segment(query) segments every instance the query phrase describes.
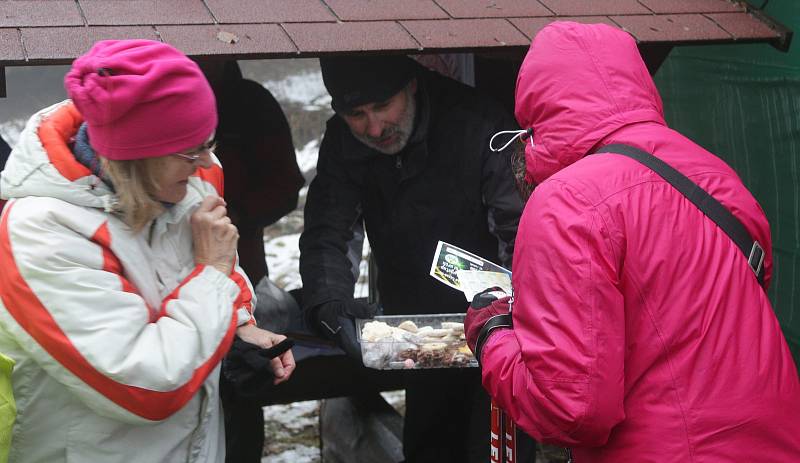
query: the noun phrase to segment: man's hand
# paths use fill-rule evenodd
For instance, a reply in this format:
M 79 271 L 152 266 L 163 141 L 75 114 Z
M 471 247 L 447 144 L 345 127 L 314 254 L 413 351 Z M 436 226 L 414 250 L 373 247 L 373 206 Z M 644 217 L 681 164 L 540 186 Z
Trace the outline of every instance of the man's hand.
M 474 354 L 479 363 L 481 362 L 481 354 L 482 348 L 492 331 L 498 328 L 511 328 L 510 303 L 510 297 L 499 288 L 494 287 L 475 295 L 466 315 L 464 325 L 468 345 Z
M 356 337 L 354 319 L 359 318 L 364 319 L 373 318 L 377 313 L 377 306 L 373 304 L 367 304 L 352 300 L 345 301 L 333 300 L 312 309 L 311 320 L 315 327 L 327 337 L 332 340 L 351 357 L 361 362 L 361 349 Z
M 262 349 L 269 349 L 286 339 L 284 335 L 279 335 L 252 325 L 243 325 L 237 329 L 236 335 L 244 342 L 257 346 Z M 269 367 L 275 377 L 272 384 L 279 384 L 289 379 L 296 366 L 291 350 L 287 350 L 269 360 Z

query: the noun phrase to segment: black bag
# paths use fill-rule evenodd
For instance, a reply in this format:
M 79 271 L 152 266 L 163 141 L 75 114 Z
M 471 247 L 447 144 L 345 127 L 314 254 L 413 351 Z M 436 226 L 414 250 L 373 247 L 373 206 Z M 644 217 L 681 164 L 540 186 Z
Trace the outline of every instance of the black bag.
M 285 333 L 289 328 L 293 319 L 301 317 L 301 310 L 299 305 L 293 295 L 276 285 L 265 276 L 255 287 L 255 292 L 257 300 L 257 305 L 254 311 L 257 326 L 275 333 Z

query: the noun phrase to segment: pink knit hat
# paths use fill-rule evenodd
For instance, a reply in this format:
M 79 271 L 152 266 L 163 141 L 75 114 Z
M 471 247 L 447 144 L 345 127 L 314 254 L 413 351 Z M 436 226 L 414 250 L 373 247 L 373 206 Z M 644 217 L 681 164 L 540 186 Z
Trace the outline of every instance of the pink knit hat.
M 145 40 L 108 40 L 97 42 L 89 52 L 75 60 L 65 78 L 65 89 L 87 123 L 90 143 L 100 156 L 113 160 L 127 160 L 163 156 L 203 145 L 217 126 L 217 116 L 215 98 L 207 81 L 197 65 L 178 50 L 161 42 Z

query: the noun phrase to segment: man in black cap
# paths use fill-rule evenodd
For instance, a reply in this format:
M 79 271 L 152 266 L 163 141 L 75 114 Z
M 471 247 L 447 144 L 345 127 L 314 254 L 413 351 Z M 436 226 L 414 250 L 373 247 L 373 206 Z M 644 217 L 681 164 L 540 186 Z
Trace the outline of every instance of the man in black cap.
M 337 342 L 349 354 L 360 362 L 360 350 L 355 338 L 353 319 L 374 317 L 376 308 L 353 300 L 355 277 L 347 251 L 354 230 L 364 223 L 378 271 L 377 284 L 380 304 L 386 314 L 424 314 L 465 312 L 468 304 L 463 294 L 432 279 L 428 274 L 438 240 L 446 241 L 510 268 L 515 236 L 522 204 L 514 188 L 509 155 L 489 151 L 489 139 L 495 132 L 516 126 L 513 118 L 496 103 L 467 86 L 427 70 L 404 56 L 350 56 L 320 59 L 322 74 L 336 114 L 329 120 L 319 154 L 317 174 L 310 187 L 305 208 L 305 229 L 300 240 L 300 270 L 304 285 L 304 312 L 309 326 Z M 407 462 L 482 462 L 489 459 L 489 399 L 481 387 L 478 369 L 417 371 L 407 377 L 404 452 Z

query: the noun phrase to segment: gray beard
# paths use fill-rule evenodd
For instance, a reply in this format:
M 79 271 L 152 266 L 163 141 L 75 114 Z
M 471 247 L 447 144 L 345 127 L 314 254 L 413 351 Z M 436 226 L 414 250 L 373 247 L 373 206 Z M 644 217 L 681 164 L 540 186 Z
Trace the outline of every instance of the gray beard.
M 354 133 L 352 134 L 358 141 L 372 149 L 384 154 L 393 155 L 398 153 L 404 149 L 408 142 L 413 131 L 416 113 L 416 102 L 415 95 L 410 92 L 407 93 L 408 105 L 398 124 L 385 129 L 378 140 L 383 139 L 396 133 L 400 135 L 397 140 L 392 146 L 384 147 L 377 145 L 374 138 L 367 136 L 360 136 Z

